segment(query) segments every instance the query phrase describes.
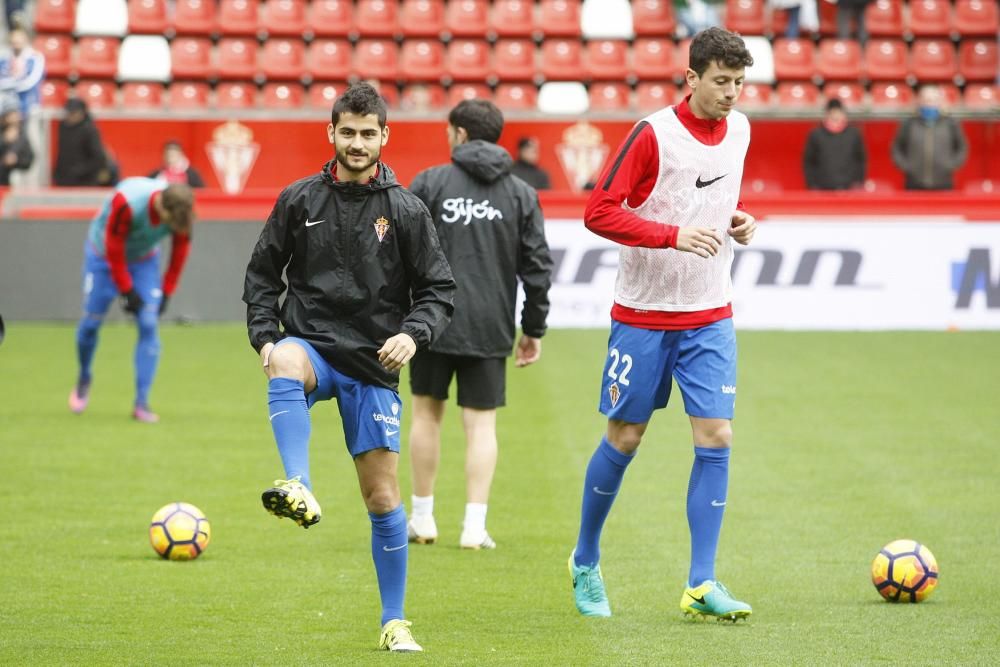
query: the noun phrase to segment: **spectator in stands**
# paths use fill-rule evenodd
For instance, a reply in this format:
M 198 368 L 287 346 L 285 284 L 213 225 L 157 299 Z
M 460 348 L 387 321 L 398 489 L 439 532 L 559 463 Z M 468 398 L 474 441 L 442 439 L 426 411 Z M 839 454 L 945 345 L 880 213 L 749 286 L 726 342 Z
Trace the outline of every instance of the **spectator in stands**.
M 803 30 L 807 32 L 816 32 L 819 26 L 816 0 L 769 0 L 772 10 L 787 11 L 787 21 L 785 33 L 786 38 L 798 38 Z
M 26 0 L 5 0 L 5 10 L 8 32 L 20 28 L 27 28 L 27 22 L 24 5 Z
M 865 180 L 867 159 L 863 139 L 858 129 L 850 124 L 842 103 L 839 99 L 834 98 L 827 101 L 825 117 L 821 125 L 813 129 L 808 136 L 803 157 L 803 166 L 807 188 L 811 190 L 844 190 L 862 186 Z
M 953 174 L 964 163 L 969 152 L 966 139 L 959 123 L 942 112 L 943 93 L 937 85 L 926 85 L 920 90 L 918 114 L 902 121 L 892 146 L 892 159 L 905 175 L 905 189 L 910 190 L 949 190 L 954 188 Z
M 546 190 L 551 188 L 550 177 L 546 170 L 538 166 L 540 151 L 538 139 L 533 137 L 523 137 L 519 140 L 517 158 L 513 165 L 511 173 L 527 183 L 537 190 Z
M 149 174 L 149 178 L 157 178 L 172 184 L 179 183 L 188 185 L 194 188 L 200 188 L 206 186 L 199 172 L 190 165 L 190 161 L 184 152 L 180 142 L 176 140 L 170 140 L 163 145 L 163 164 Z
M 682 37 L 689 37 L 707 28 L 722 25 L 722 4 L 724 0 L 674 0 L 674 5 L 678 21 L 681 29 L 678 31 Z
M 114 184 L 115 180 L 113 167 L 104 148 L 98 128 L 91 117 L 85 102 L 77 98 L 70 98 L 65 105 L 66 115 L 60 123 L 58 133 L 58 151 L 53 176 L 53 183 L 58 186 L 109 186 Z
M 30 45 L 28 33 L 22 28 L 14 28 L 9 32 L 8 39 L 10 51 L 0 58 L 0 90 L 13 92 L 19 99 L 22 114 L 25 118 L 40 105 L 41 88 L 45 75 L 45 59 L 43 54 L 37 51 Z
M 10 173 L 15 170 L 26 170 L 32 165 L 34 158 L 34 152 L 24 131 L 23 120 L 19 107 L 15 105 L 11 108 L 4 109 L 0 118 L 0 186 L 10 186 Z
M 837 30 L 839 39 L 852 39 L 851 24 L 853 20 L 856 24 L 856 39 L 862 43 L 866 42 L 868 37 L 865 27 L 864 18 L 865 8 L 873 0 L 837 0 Z

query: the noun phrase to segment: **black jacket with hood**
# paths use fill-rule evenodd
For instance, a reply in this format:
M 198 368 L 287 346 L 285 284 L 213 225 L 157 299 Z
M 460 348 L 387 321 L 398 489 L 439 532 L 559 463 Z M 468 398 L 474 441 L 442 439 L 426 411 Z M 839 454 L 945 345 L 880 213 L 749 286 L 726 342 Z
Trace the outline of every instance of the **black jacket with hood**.
M 399 373 L 384 369 L 375 353 L 388 338 L 401 332 L 410 335 L 420 349 L 427 346 L 446 326 L 453 311 L 455 282 L 424 205 L 401 185 L 388 167 L 379 162 L 376 176 L 366 184 L 338 181 L 331 172 L 332 161 L 318 174 L 296 181 L 282 191 L 261 233 L 247 267 L 243 298 L 247 305 L 248 332 L 251 344 L 258 352 L 266 344 L 290 335 L 305 339 L 337 370 L 360 381 L 396 389 Z M 279 310 L 279 297 L 287 288 L 281 272 L 285 271 L 288 292 Z
M 511 353 L 515 334 L 515 306 L 518 278 L 522 282 L 525 294 L 521 325 L 524 334 L 534 337 L 544 336 L 549 305 L 548 294 L 551 283 L 552 261 L 544 233 L 543 218 L 536 191 L 511 173 L 512 159 L 505 149 L 491 142 L 476 140 L 457 146 L 452 153 L 452 163 L 427 169 L 416 176 L 409 189 L 429 207 L 441 244 L 456 277 L 455 313 L 450 325 L 430 347 L 433 352 L 484 358 L 506 357 Z

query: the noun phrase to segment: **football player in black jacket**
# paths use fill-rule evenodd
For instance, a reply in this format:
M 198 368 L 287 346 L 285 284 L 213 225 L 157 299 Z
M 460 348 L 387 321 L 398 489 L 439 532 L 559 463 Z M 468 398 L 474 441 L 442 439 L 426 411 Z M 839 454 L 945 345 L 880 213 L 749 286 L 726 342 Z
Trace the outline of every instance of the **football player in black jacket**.
M 438 538 L 433 513 L 433 492 L 439 457 L 441 424 L 451 379 L 457 376 L 457 403 L 461 408 L 466 437 L 466 511 L 459 545 L 471 549 L 492 549 L 497 545 L 486 530 L 487 505 L 497 458 L 496 409 L 505 404 L 505 369 L 515 338 L 515 304 L 519 278 L 523 285 L 525 297 L 521 321 L 522 335 L 515 350 L 517 367 L 527 366 L 539 359 L 549 306 L 548 293 L 551 283 L 552 261 L 544 233 L 543 218 L 536 191 L 511 173 L 513 160 L 506 150 L 496 144 L 505 123 L 499 108 L 485 100 L 465 100 L 450 111 L 447 130 L 452 161 L 417 174 L 410 188 L 428 207 L 457 282 L 455 317 L 442 336 L 415 356 L 410 370 L 413 414 L 410 437 L 414 491 L 409 534 L 410 540 L 427 544 Z
M 337 156 L 317 174 L 294 182 L 282 191 L 253 251 L 246 273 L 243 299 L 247 304 L 248 334 L 269 379 L 268 397 L 269 417 L 286 476 L 262 494 L 265 509 L 279 517 L 289 517 L 306 529 L 320 520 L 321 509 L 311 491 L 308 458 L 310 409 L 316 402 L 336 398 L 348 449 L 354 460 L 372 526 L 371 546 L 382 604 L 380 648 L 396 651 L 420 651 L 403 613 L 407 560 L 407 521 L 397 481 L 402 405 L 397 391 L 399 371 L 420 347 L 426 347 L 449 324 L 456 285 L 425 206 L 402 186 L 379 156 L 388 139 L 385 102 L 371 85 L 363 83 L 350 87 L 334 104 L 327 134 Z

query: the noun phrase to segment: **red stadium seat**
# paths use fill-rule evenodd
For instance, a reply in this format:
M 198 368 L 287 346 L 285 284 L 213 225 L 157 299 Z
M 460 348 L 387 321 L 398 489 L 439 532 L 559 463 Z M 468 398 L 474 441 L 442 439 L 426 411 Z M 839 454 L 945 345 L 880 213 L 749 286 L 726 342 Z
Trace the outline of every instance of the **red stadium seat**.
M 380 95 L 385 101 L 388 107 L 393 108 L 397 108 L 399 105 L 399 93 L 397 87 L 393 84 L 383 84 L 373 80 L 368 80 L 373 84 Z
M 268 83 L 263 87 L 261 95 L 261 106 L 266 109 L 278 109 L 282 110 L 297 109 L 303 107 L 304 90 L 300 84 L 288 82 L 280 83 Z
M 202 109 L 207 107 L 208 103 L 210 90 L 208 84 L 201 82 L 176 82 L 171 84 L 168 90 L 169 96 L 169 102 L 168 106 L 172 109 Z
M 444 30 L 445 22 L 444 18 L 445 14 L 443 0 L 404 0 L 400 12 L 400 26 L 405 37 L 436 37 Z
M 492 72 L 489 49 L 488 45 L 484 40 L 458 39 L 449 43 L 447 51 L 445 70 L 448 76 L 455 81 L 484 81 Z
M 676 21 L 674 13 L 672 0 L 633 0 L 632 7 L 633 27 L 637 36 L 663 37 L 672 36 L 676 29 Z
M 591 85 L 588 93 L 590 101 L 589 112 L 627 111 L 630 106 L 631 91 L 627 85 L 620 83 L 596 83 Z
M 330 111 L 334 102 L 339 95 L 345 91 L 348 85 L 346 82 L 324 82 L 314 84 L 309 88 L 308 95 L 308 104 L 314 108 L 319 108 Z
M 447 7 L 445 22 L 445 30 L 453 36 L 466 37 L 482 37 L 487 33 L 489 22 L 489 6 L 485 0 L 450 0 Z
M 219 84 L 216 90 L 216 97 L 215 106 L 220 109 L 244 109 L 256 106 L 256 90 L 254 86 L 250 84 L 235 82 L 225 82 Z
M 901 81 L 906 77 L 909 71 L 909 56 L 906 45 L 902 40 L 882 39 L 874 39 L 868 41 L 865 47 L 865 71 L 868 79 L 875 81 Z
M 579 37 L 581 33 L 581 9 L 579 0 L 541 0 L 537 16 L 536 29 L 547 37 Z
M 903 33 L 904 28 L 903 13 L 903 8 L 901 0 L 876 0 L 867 5 L 864 15 L 865 27 L 870 36 L 881 37 L 892 37 L 899 38 Z
M 746 109 L 764 109 L 770 107 L 771 103 L 771 87 L 766 84 L 745 84 L 738 102 L 738 107 Z
M 258 28 L 258 0 L 220 0 L 217 17 L 216 30 L 223 35 L 256 35 Z
M 677 86 L 672 83 L 666 82 L 640 82 L 636 88 L 636 106 L 638 110 L 646 112 L 658 110 L 670 105 L 676 96 L 677 92 Z
M 160 109 L 163 105 L 163 86 L 157 83 L 127 82 L 121 87 L 122 105 L 123 109 Z
M 119 40 L 114 38 L 98 37 L 83 37 L 78 41 L 74 70 L 80 77 L 109 78 L 114 78 L 118 69 L 118 62 Z
M 370 78 L 394 81 L 398 75 L 398 47 L 392 40 L 384 39 L 368 39 L 359 41 L 354 48 L 352 63 L 352 71 L 362 78 Z
M 214 32 L 216 25 L 216 2 L 212 0 L 176 0 L 174 8 L 174 29 L 178 35 L 192 34 L 197 35 L 209 35 Z
M 989 84 L 970 84 L 965 87 L 963 98 L 965 107 L 972 110 L 997 110 L 1000 106 L 1000 86 Z
M 959 72 L 966 81 L 996 81 L 998 76 L 998 59 L 1000 59 L 996 40 L 983 40 L 964 39 L 959 46 Z
M 958 65 L 954 47 L 949 40 L 941 39 L 921 39 L 914 42 L 912 46 L 910 55 L 911 75 L 921 82 L 934 81 L 952 81 L 958 72 Z
M 910 12 L 909 31 L 915 36 L 946 36 L 950 34 L 952 21 L 950 0 L 910 0 L 909 5 Z
M 827 80 L 856 80 L 860 78 L 862 71 L 861 52 L 859 42 L 852 40 L 828 39 L 820 42 L 817 70 L 820 76 Z
M 1000 7 L 997 0 L 957 0 L 955 5 L 954 18 L 954 27 L 962 36 L 996 36 L 1000 28 Z
M 726 0 L 725 27 L 729 30 L 745 35 L 764 35 L 766 25 L 764 0 Z
M 776 80 L 811 80 L 817 73 L 813 43 L 806 39 L 793 39 L 779 38 L 774 41 L 773 48 L 775 74 Z
M 778 84 L 776 92 L 778 105 L 782 110 L 797 109 L 808 109 L 817 107 L 819 104 L 819 92 L 814 84 L 803 82 L 783 82 Z
M 128 33 L 133 34 L 162 34 L 169 25 L 167 14 L 167 5 L 166 0 L 128 0 Z
M 74 92 L 75 96 L 83 100 L 91 110 L 96 109 L 107 109 L 115 106 L 116 102 L 116 86 L 114 82 L 108 81 L 80 80 L 74 88 Z
M 449 108 L 453 107 L 462 101 L 470 99 L 479 99 L 493 101 L 493 93 L 489 87 L 483 84 L 464 83 L 454 85 L 450 87 L 447 93 L 447 104 Z
M 444 108 L 446 104 L 446 96 L 444 88 L 438 84 L 427 84 L 419 83 L 409 85 L 404 87 L 400 96 L 399 107 L 403 110 L 415 112 L 425 112 Z
M 73 31 L 75 24 L 76 5 L 75 0 L 38 0 L 35 4 L 35 13 L 33 29 L 39 32 L 47 32 L 69 34 Z
M 495 0 L 491 14 L 490 30 L 501 37 L 531 37 L 534 30 L 534 0 Z
M 258 29 L 265 32 L 270 36 L 301 36 L 306 30 L 306 0 L 267 0 L 261 8 Z
M 212 46 L 209 38 L 191 37 L 179 37 L 174 39 L 170 46 L 171 52 L 171 72 L 173 78 L 188 79 L 207 79 L 213 75 L 213 69 L 211 61 L 211 52 Z
M 501 109 L 506 111 L 537 110 L 537 90 L 533 84 L 500 83 L 497 87 L 494 94 L 494 102 Z
M 398 12 L 398 6 L 395 0 L 360 0 L 355 8 L 354 23 L 354 29 L 361 37 L 391 37 L 399 33 Z
M 306 73 L 315 81 L 327 81 L 332 80 L 339 81 L 346 80 L 351 72 L 352 50 L 350 43 L 345 39 L 317 39 L 310 43 L 307 56 Z M 310 89 L 310 95 L 314 94 Z
M 944 83 L 942 84 L 937 84 L 944 99 L 945 105 L 948 108 L 954 108 L 960 106 L 962 98 L 961 93 L 956 85 L 951 83 Z
M 57 77 L 67 77 L 71 70 L 72 41 L 70 37 L 62 35 L 38 35 L 33 42 L 33 47 L 44 55 L 46 76 Z
M 542 43 L 541 58 L 541 72 L 543 77 L 550 81 L 577 81 L 583 77 L 583 67 L 580 42 L 576 40 L 554 39 L 547 39 Z
M 616 40 L 593 40 L 587 43 L 586 67 L 589 77 L 594 80 L 605 81 L 624 80 L 629 74 L 628 49 L 628 42 Z
M 501 81 L 531 81 L 536 73 L 536 48 L 533 42 L 527 39 L 500 39 L 494 47 L 494 69 L 496 77 Z
M 41 90 L 41 106 L 45 108 L 62 108 L 68 96 L 69 88 L 68 82 L 56 79 L 47 79 L 42 83 Z
M 633 60 L 633 72 L 640 81 L 649 80 L 653 81 L 675 79 L 682 77 L 686 67 L 670 39 L 640 38 L 635 41 L 632 52 Z
M 218 75 L 223 79 L 251 79 L 256 72 L 256 65 L 258 44 L 255 40 L 247 38 L 228 37 L 220 40 L 217 47 L 217 67 Z
M 440 41 L 425 39 L 407 39 L 403 44 L 400 56 L 400 74 L 402 79 L 409 81 L 437 81 L 445 74 L 444 55 L 444 49 Z
M 259 51 L 258 62 L 258 73 L 268 80 L 300 80 L 306 68 L 303 42 L 299 39 L 272 38 L 267 40 Z
M 317 36 L 328 37 L 345 37 L 349 35 L 353 26 L 353 6 L 351 0 L 312 0 L 306 15 L 306 24 L 307 30 Z
M 908 85 L 901 83 L 873 83 L 870 92 L 871 102 L 873 109 L 887 110 L 896 110 L 908 108 L 912 106 L 914 97 L 912 89 Z
M 824 98 L 828 100 L 833 99 L 838 99 L 849 110 L 857 110 L 864 106 L 865 91 L 861 84 L 848 82 L 833 82 L 825 85 L 823 91 Z

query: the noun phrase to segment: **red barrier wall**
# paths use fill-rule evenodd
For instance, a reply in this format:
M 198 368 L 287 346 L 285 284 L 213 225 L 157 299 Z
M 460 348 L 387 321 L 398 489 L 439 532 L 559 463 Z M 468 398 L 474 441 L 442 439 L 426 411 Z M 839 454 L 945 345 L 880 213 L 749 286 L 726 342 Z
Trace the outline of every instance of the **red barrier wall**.
M 326 137 L 325 120 L 319 116 L 314 120 L 240 120 L 240 124 L 250 133 L 236 138 L 260 147 L 246 180 L 246 189 L 276 189 L 300 177 L 313 173 L 333 154 Z M 158 164 L 161 146 L 167 139 L 179 139 L 210 187 L 223 186 L 210 157 L 213 135 L 223 123 L 217 120 L 106 119 L 98 121 L 105 143 L 119 160 L 123 176 L 146 174 Z M 631 123 L 619 121 L 596 121 L 591 124 L 600 134 L 581 132 L 570 138 L 565 133 L 574 124 L 564 121 L 508 121 L 501 143 L 512 152 L 519 137 L 526 135 L 539 136 L 542 148 L 542 166 L 549 170 L 555 190 L 571 189 L 570 177 L 575 171 L 563 168 L 563 161 L 578 163 L 577 173 L 587 170 L 587 164 L 604 162 L 599 156 L 613 153 L 631 128 Z M 815 120 L 753 119 L 753 134 L 744 179 L 745 184 L 757 180 L 780 185 L 785 191 L 804 188 L 800 158 L 809 130 L 817 124 Z M 443 121 L 392 121 L 390 116 L 390 140 L 383 157 L 406 185 L 420 169 L 449 159 Z M 957 174 L 957 188 L 962 189 L 968 182 L 986 179 L 1000 180 L 1000 132 L 996 120 L 963 120 L 962 124 L 970 146 L 969 160 Z M 891 161 L 890 146 L 898 126 L 898 120 L 872 119 L 857 122 L 864 134 L 869 155 L 869 177 L 901 189 L 902 177 Z M 53 131 L 52 155 L 54 160 L 58 133 Z

